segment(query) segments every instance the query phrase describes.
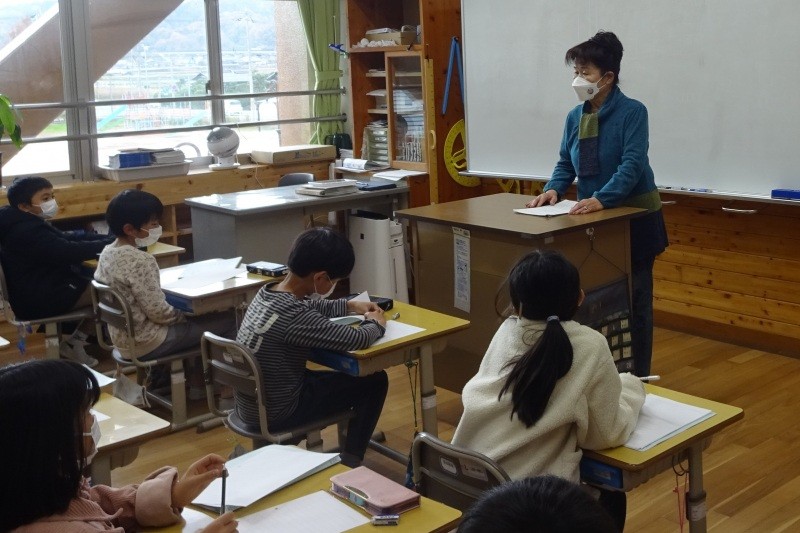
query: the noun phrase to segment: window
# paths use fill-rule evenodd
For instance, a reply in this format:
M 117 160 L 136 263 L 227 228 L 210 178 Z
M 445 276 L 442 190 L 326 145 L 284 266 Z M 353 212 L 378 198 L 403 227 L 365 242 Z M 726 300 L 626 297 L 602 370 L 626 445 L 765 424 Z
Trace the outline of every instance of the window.
M 98 164 L 103 165 L 119 148 L 140 147 L 156 148 L 183 145 L 188 157 L 207 154 L 205 138 L 213 125 L 226 124 L 237 129 L 240 137 L 240 151 L 308 142 L 311 132 L 310 68 L 302 21 L 295 1 L 245 0 L 4 0 L 0 16 L 0 90 L 21 107 L 23 134 L 28 142 L 19 153 L 10 144 L 2 144 L 4 176 L 34 174 L 92 179 Z M 69 27 L 73 40 L 63 45 L 60 28 Z

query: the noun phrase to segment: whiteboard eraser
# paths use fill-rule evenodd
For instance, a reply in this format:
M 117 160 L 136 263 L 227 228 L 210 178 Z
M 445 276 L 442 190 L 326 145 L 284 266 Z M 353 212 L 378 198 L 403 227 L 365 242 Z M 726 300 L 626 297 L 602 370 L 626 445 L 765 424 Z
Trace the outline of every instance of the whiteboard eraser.
M 772 198 L 774 198 L 800 200 L 800 190 L 796 189 L 773 189 L 771 195 Z

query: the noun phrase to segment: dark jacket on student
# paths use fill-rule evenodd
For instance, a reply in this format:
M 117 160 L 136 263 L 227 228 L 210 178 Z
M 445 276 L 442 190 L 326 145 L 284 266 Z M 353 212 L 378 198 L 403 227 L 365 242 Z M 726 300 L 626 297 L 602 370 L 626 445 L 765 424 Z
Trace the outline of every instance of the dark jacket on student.
M 10 206 L 0 207 L 0 255 L 9 293 L 7 297 L 17 318 L 24 320 L 36 319 L 65 313 L 73 307 L 88 285 L 89 277 L 79 275 L 80 264 L 85 260 L 94 259 L 113 238 L 107 236 L 80 232 L 65 232 L 56 228 L 38 216 Z

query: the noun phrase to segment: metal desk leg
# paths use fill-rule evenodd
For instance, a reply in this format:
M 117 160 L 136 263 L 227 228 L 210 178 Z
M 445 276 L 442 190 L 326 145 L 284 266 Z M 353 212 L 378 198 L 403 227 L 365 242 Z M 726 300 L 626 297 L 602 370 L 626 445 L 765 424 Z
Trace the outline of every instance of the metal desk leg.
M 707 513 L 706 504 L 706 494 L 703 484 L 703 472 L 702 455 L 703 447 L 702 443 L 697 443 L 689 449 L 689 492 L 687 496 L 686 509 L 688 519 L 691 533 L 705 533 L 707 530 L 706 517 Z
M 438 436 L 437 402 L 436 397 L 436 390 L 434 384 L 433 351 L 433 347 L 431 343 L 427 343 L 420 347 L 420 390 L 422 409 L 422 414 L 423 430 L 428 433 L 434 436 Z
M 45 324 L 45 359 L 60 359 L 60 345 L 59 324 L 52 322 Z
M 89 468 L 90 469 L 92 484 L 95 485 L 104 485 L 111 486 L 111 465 L 112 459 L 111 454 L 98 454 L 93 460 Z

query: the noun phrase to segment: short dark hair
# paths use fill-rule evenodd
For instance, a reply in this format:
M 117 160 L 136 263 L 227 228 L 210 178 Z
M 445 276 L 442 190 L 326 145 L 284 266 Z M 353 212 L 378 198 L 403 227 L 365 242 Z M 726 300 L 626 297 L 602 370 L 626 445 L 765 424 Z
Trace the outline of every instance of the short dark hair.
M 531 320 L 546 321 L 544 331 L 536 338 L 535 333 L 523 331 L 521 335 L 532 336 L 531 346 L 525 353 L 510 360 L 505 366 L 511 368 L 498 399 L 508 391 L 512 392 L 512 410 L 509 416 L 517 415 L 520 421 L 528 427 L 533 426 L 542 416 L 558 380 L 570 371 L 573 361 L 573 350 L 568 336 L 561 323 L 572 319 L 577 311 L 580 295 L 580 278 L 577 268 L 558 252 L 550 250 L 536 251 L 529 253 L 519 260 L 508 276 L 510 298 L 514 308 L 520 316 Z
M 623 54 L 623 45 L 614 33 L 601 30 L 588 40 L 572 47 L 566 52 L 565 61 L 568 65 L 590 63 L 598 67 L 603 74 L 610 71 L 614 73 L 614 85 L 618 84 L 621 61 Z
M 354 247 L 344 235 L 327 227 L 316 227 L 305 231 L 296 238 L 292 246 L 287 263 L 290 271 L 299 276 L 303 277 L 314 272 L 325 271 L 331 279 L 340 279 L 348 276 L 352 271 L 355 261 Z
M 66 511 L 70 501 L 78 495 L 87 450 L 83 447 L 84 418 L 86 410 L 96 403 L 100 395 L 98 382 L 88 369 L 75 362 L 63 360 L 33 360 L 0 368 L 0 425 L 3 429 L 0 439 L 0 453 L 6 460 L 0 480 L 0 531 L 7 531 L 47 516 Z
M 115 195 L 109 203 L 106 212 L 106 220 L 112 233 L 118 237 L 125 237 L 123 228 L 126 224 L 130 224 L 139 229 L 154 217 L 160 218 L 163 212 L 163 204 L 156 196 L 148 192 L 136 189 L 126 189 Z
M 16 208 L 21 204 L 30 204 L 34 195 L 42 189 L 52 189 L 53 185 L 50 181 L 42 177 L 35 176 L 17 177 L 8 188 L 7 192 L 8 204 Z
M 457 533 L 617 533 L 618 529 L 610 516 L 596 500 L 579 486 L 564 479 L 548 475 L 507 482 L 484 493 L 478 501 L 467 510 L 458 528 Z

